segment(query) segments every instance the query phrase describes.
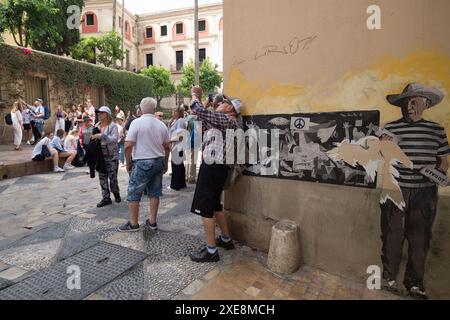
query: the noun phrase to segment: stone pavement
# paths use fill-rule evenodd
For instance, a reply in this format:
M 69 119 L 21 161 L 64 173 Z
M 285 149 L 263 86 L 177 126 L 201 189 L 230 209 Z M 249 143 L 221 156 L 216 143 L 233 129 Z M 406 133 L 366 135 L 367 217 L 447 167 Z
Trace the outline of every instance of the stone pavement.
M 237 242 L 237 250 L 220 251 L 221 259 L 219 263 L 198 264 L 190 261 L 188 253 L 204 245 L 203 228 L 199 217 L 189 213 L 193 190 L 193 185 L 181 193 L 165 189 L 161 203 L 158 221 L 160 231 L 143 230 L 133 234 L 118 233 L 115 229 L 129 218 L 126 202 L 99 209 L 95 205 L 100 199 L 99 179 L 90 179 L 85 168 L 78 168 L 62 174 L 48 173 L 0 181 L 0 300 L 3 293 L 19 288 L 16 284 L 26 283 L 46 272 L 50 272 L 64 262 L 77 257 L 103 243 L 113 244 L 117 248 L 133 249 L 145 254 L 145 259 L 108 280 L 99 280 L 85 299 L 131 300 L 152 299 L 294 299 L 396 299 L 401 298 L 382 291 L 368 291 L 363 284 L 328 274 L 304 265 L 297 273 L 289 276 L 280 276 L 272 273 L 265 267 L 266 255 Z M 126 199 L 127 174 L 122 167 L 118 175 L 122 196 Z M 144 222 L 150 212 L 146 201 L 141 204 L 140 223 Z M 164 189 L 168 186 L 170 178 L 167 174 L 164 178 Z

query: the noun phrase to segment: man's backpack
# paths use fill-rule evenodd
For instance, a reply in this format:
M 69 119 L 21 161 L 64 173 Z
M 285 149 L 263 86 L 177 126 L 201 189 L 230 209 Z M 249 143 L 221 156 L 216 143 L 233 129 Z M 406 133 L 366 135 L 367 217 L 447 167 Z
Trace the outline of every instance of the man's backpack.
M 11 125 L 13 124 L 12 119 L 11 113 L 9 113 L 5 115 L 5 122 L 7 125 Z
M 44 116 L 43 120 L 48 120 L 51 116 L 51 112 L 49 107 L 47 106 L 43 106 L 44 110 Z

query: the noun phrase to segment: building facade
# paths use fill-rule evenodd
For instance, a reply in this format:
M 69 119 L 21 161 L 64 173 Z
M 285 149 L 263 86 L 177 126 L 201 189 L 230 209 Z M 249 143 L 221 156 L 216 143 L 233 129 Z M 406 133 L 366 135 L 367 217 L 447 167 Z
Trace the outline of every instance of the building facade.
M 115 21 L 113 30 L 114 4 L 111 0 L 87 0 L 83 9 L 82 23 L 80 27 L 81 36 L 99 36 L 104 33 L 114 30 L 120 34 L 124 25 L 124 49 L 126 53 L 124 67 L 130 71 L 138 71 L 150 65 L 161 66 L 171 71 L 174 80 L 179 79 L 182 66 L 194 59 L 195 53 L 194 30 L 194 8 L 189 8 L 142 15 L 134 15 L 125 8 L 124 17 L 122 22 L 122 6 L 121 1 L 117 1 L 115 7 Z M 218 65 L 219 71 L 223 71 L 223 27 L 222 4 L 199 6 L 200 61 L 207 57 L 214 63 Z

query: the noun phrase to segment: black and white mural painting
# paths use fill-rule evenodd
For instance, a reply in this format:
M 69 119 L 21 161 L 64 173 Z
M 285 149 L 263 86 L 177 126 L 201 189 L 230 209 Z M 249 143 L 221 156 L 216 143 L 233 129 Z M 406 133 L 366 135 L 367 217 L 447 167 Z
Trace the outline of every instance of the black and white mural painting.
M 354 111 L 350 112 L 315 113 L 305 114 L 288 114 L 244 116 L 244 130 L 253 129 L 260 134 L 267 135 L 267 157 L 259 155 L 257 164 L 246 164 L 245 175 L 316 182 L 372 188 L 376 188 L 376 179 L 371 179 L 362 166 L 357 165 L 353 167 L 342 161 L 335 161 L 326 154 L 344 140 L 357 141 L 365 137 L 373 135 L 379 130 L 380 118 L 380 111 Z M 271 135 L 275 133 L 277 128 L 279 136 L 278 140 L 279 156 L 278 171 L 267 173 L 265 167 L 269 162 L 261 159 L 270 159 L 271 154 L 276 154 L 276 150 L 271 147 L 273 143 Z

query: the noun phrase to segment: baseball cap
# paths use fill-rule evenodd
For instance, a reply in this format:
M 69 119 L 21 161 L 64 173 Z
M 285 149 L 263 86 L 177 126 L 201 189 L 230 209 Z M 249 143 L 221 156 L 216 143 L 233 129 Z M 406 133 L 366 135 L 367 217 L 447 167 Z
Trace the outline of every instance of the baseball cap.
M 89 121 L 91 121 L 92 120 L 90 116 L 84 116 L 83 120 L 84 122 Z
M 240 99 L 236 98 L 235 99 L 231 99 L 231 101 L 230 101 L 234 108 L 237 114 L 240 115 L 244 106 L 243 102 Z
M 37 101 L 41 103 L 43 103 L 43 99 L 39 98 L 36 98 L 35 101 Z
M 103 106 L 101 107 L 97 110 L 95 111 L 98 113 L 105 112 L 103 113 L 108 113 L 110 116 L 112 113 L 109 107 L 105 106 Z

